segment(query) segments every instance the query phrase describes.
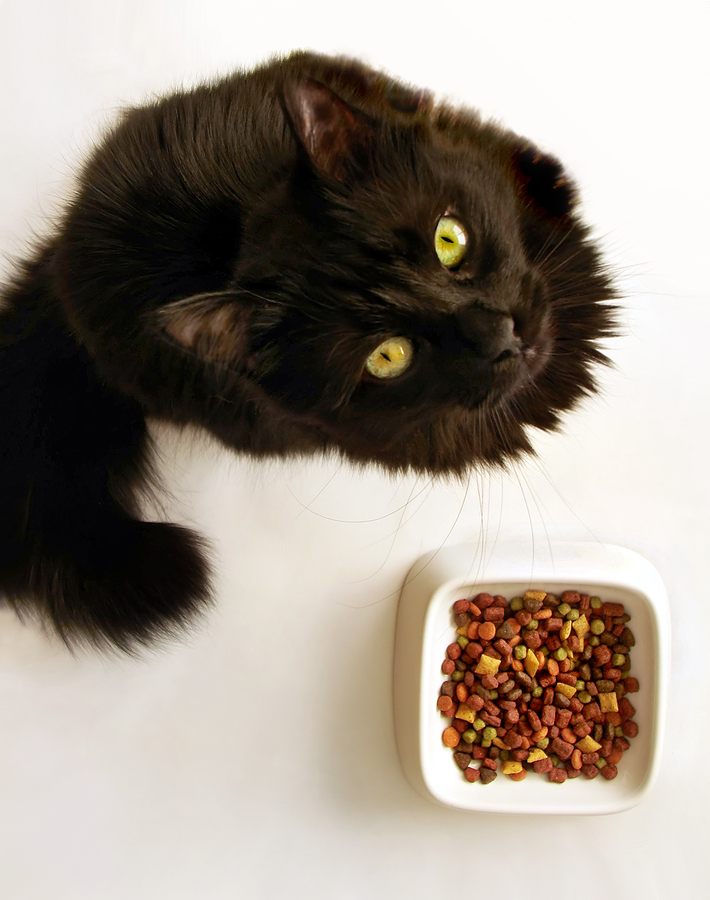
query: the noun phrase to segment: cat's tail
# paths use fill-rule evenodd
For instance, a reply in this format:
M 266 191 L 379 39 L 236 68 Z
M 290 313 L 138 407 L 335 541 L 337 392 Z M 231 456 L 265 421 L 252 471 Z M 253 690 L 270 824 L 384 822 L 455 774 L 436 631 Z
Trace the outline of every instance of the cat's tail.
M 85 350 L 73 342 L 59 324 L 38 316 L 31 303 L 24 308 L 12 307 L 0 315 L 0 593 L 22 614 L 40 614 L 70 645 L 84 641 L 129 650 L 170 634 L 189 621 L 209 596 L 208 571 L 201 540 L 189 530 L 172 524 L 140 521 L 137 515 L 137 497 L 149 478 L 146 425 L 138 404 L 100 383 Z

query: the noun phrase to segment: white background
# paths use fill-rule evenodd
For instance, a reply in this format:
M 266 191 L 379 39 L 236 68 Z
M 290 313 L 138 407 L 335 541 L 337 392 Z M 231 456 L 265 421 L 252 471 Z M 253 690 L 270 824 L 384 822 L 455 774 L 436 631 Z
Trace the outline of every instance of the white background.
M 515 899 L 546 896 L 707 897 L 705 852 L 710 791 L 707 717 L 709 488 L 708 248 L 708 5 L 703 3 L 422 3 L 142 0 L 120 2 L 5 0 L 0 3 L 0 247 L 4 272 L 47 225 L 69 189 L 71 171 L 121 105 L 298 47 L 348 53 L 494 116 L 560 156 L 580 183 L 586 212 L 626 293 L 623 336 L 609 344 L 617 368 L 603 376 L 604 394 L 567 419 L 564 433 L 537 440 L 540 460 L 505 476 L 472 476 L 469 488 L 353 472 L 336 462 L 252 465 L 217 449 L 206 438 L 162 432 L 158 438 L 174 518 L 196 524 L 216 548 L 218 603 L 202 627 L 183 642 L 137 660 L 68 653 L 61 644 L 0 611 L 0 895 L 7 900 L 169 900 L 406 897 L 410 900 L 484 891 Z M 418 556 L 447 542 L 478 542 L 481 537 L 523 537 L 533 550 L 552 538 L 612 541 L 649 557 L 665 580 L 673 612 L 673 657 L 667 730 L 659 779 L 650 796 L 633 811 L 601 818 L 493 816 L 447 810 L 415 795 L 400 770 L 394 740 L 391 689 L 392 648 L 398 588 Z

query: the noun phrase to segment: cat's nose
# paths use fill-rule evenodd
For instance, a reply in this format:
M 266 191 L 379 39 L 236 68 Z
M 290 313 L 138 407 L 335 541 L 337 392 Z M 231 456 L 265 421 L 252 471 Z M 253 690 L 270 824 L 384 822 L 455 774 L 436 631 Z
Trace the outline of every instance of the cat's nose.
M 523 342 L 516 329 L 516 321 L 512 315 L 482 308 L 471 308 L 459 315 L 459 326 L 463 335 L 483 360 L 497 362 L 519 355 L 523 348 Z

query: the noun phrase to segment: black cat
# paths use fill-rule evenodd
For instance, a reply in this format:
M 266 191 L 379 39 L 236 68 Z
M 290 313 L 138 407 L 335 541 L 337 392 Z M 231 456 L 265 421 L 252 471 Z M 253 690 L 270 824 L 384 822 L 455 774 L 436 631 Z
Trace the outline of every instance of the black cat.
M 83 638 L 128 649 L 183 625 L 209 596 L 208 572 L 199 537 L 176 525 L 140 521 L 139 500 L 151 477 L 145 416 L 201 425 L 231 447 L 254 456 L 336 452 L 358 463 L 375 463 L 397 472 L 460 473 L 475 464 L 499 464 L 531 449 L 525 426 L 553 429 L 559 416 L 594 387 L 592 365 L 606 360 L 596 343 L 613 332 L 610 279 L 574 210 L 574 190 L 558 162 L 525 141 L 464 111 L 454 111 L 353 61 L 301 53 L 129 112 L 91 157 L 55 234 L 5 292 L 0 335 L 0 588 L 19 611 L 40 611 L 69 643 Z

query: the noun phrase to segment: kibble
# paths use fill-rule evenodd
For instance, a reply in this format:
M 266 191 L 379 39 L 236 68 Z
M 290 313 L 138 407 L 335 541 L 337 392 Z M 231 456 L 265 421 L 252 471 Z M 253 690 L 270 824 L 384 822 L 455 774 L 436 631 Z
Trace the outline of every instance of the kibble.
M 521 782 L 531 770 L 558 784 L 575 777 L 614 779 L 618 773 L 617 767 L 639 729 L 634 719 L 636 709 L 626 696 L 639 690 L 638 680 L 630 675 L 630 650 L 636 643 L 623 605 L 571 590 L 563 591 L 560 596 L 534 589 L 510 600 L 485 593 L 455 603 L 453 610 L 457 639 L 448 646 L 441 671 L 447 676 L 436 704 L 442 716 L 451 720 L 442 735 L 443 743 L 453 751 L 453 759 L 468 783 L 490 784 L 499 774 Z

